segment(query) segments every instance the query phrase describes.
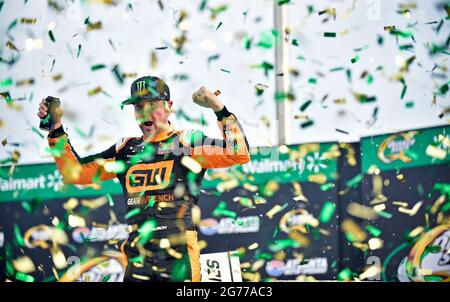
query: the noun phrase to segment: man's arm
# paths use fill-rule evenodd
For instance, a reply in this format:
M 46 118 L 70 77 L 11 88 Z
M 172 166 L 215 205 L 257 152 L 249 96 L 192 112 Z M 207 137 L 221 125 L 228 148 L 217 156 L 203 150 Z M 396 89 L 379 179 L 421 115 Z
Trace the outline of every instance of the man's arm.
M 116 144 L 106 150 L 97 154 L 81 158 L 78 155 L 71 145 L 67 135 L 64 131 L 62 125 L 51 132 L 48 136 L 48 143 L 51 148 L 55 148 L 61 151 L 60 156 L 55 155 L 54 158 L 57 166 L 64 179 L 64 183 L 69 184 L 91 184 L 99 180 L 105 180 L 115 178 L 117 174 L 110 172 L 106 172 L 104 166 L 106 163 L 115 161 L 116 151 Z
M 249 146 L 243 130 L 235 115 L 229 112 L 217 96 L 202 86 L 198 91 L 193 94 L 193 101 L 200 106 L 213 109 L 218 119 L 218 124 L 222 134 L 223 139 L 214 139 L 206 136 L 200 131 L 194 131 L 190 130 L 182 132 L 180 141 L 185 146 L 189 147 L 191 157 L 200 163 L 203 169 L 212 168 L 216 168 L 227 167 L 238 164 L 246 164 L 250 159 Z

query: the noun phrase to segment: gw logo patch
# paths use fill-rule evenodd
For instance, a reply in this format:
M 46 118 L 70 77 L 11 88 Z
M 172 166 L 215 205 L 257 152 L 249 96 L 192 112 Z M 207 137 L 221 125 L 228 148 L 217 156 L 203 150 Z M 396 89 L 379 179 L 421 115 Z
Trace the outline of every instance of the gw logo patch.
M 164 161 L 152 163 L 148 163 L 138 164 L 131 167 L 128 171 L 126 177 L 126 188 L 129 193 L 136 193 L 149 190 L 156 190 L 165 188 L 170 182 L 171 175 L 174 161 L 170 160 L 168 161 Z

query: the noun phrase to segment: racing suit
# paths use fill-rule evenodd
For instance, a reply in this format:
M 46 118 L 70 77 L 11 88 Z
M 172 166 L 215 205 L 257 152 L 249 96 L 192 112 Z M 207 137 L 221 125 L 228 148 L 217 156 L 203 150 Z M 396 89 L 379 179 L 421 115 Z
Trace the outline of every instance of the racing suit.
M 143 137 L 133 137 L 123 138 L 103 152 L 83 158 L 79 157 L 71 145 L 62 126 L 48 134 L 49 147 L 59 146 L 62 151 L 62 156 L 54 157 L 57 166 L 67 184 L 90 184 L 103 180 L 118 178 L 122 187 L 124 199 L 127 203 L 127 218 L 129 238 L 120 248 L 128 260 L 124 281 L 181 281 L 185 280 L 200 281 L 200 253 L 197 241 L 197 223 L 193 219 L 193 210 L 199 200 L 199 191 L 204 174 L 208 168 L 220 168 L 248 162 L 250 158 L 249 146 L 241 126 L 235 116 L 225 108 L 215 114 L 224 139 L 215 139 L 205 136 L 201 130 L 175 130 L 171 123 L 169 128 L 149 139 Z M 118 163 L 121 170 L 113 169 Z

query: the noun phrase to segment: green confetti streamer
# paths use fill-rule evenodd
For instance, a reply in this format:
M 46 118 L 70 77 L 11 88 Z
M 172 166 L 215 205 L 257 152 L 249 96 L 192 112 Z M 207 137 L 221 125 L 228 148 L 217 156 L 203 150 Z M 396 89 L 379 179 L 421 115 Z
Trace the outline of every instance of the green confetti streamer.
M 392 214 L 384 211 L 377 211 L 376 213 L 380 216 L 386 219 L 388 219 L 392 218 Z
M 223 72 L 228 73 L 232 73 L 228 70 L 220 68 L 222 69 L 219 69 Z
M 344 70 L 344 67 L 336 67 L 329 70 L 331 72 L 341 71 Z
M 206 8 L 206 5 L 208 0 L 202 0 L 199 6 L 199 10 L 202 11 Z
M 144 149 L 142 152 L 135 155 L 131 158 L 131 164 L 133 165 L 143 160 L 149 160 L 153 159 L 155 152 L 155 148 L 151 145 L 147 144 L 149 145 L 145 145 Z
M 292 239 L 288 238 L 286 239 L 282 239 L 275 241 L 275 243 L 269 245 L 269 250 L 273 252 L 277 252 L 291 247 L 294 248 L 299 248 L 300 246 L 300 244 L 296 241 Z
M 25 243 L 23 237 L 22 237 L 20 229 L 18 225 L 16 224 L 14 224 L 14 237 L 15 241 L 18 246 L 23 247 L 25 246 Z
M 356 56 L 351 59 L 351 63 L 353 64 L 360 60 L 360 56 L 358 55 Z
M 439 88 L 439 92 L 441 95 L 445 95 L 449 90 L 449 84 L 447 81 L 447 83 L 443 85 Z
M 55 38 L 53 32 L 50 30 L 48 33 L 49 36 L 52 42 L 55 42 Z
M 381 46 L 383 45 L 384 41 L 384 39 L 382 35 L 378 35 L 377 38 L 377 44 Z
M 331 219 L 335 210 L 336 206 L 335 203 L 331 202 L 332 201 L 328 201 L 326 202 L 325 202 L 322 208 L 319 216 L 319 220 L 323 223 L 328 223 Z
M 12 78 L 7 78 L 9 79 L 6 79 L 0 82 L 0 86 L 1 88 L 5 88 L 11 86 L 13 82 Z
M 140 255 L 129 259 L 130 262 L 135 263 L 143 263 L 145 258 L 143 255 Z
M 141 209 L 140 208 L 137 208 L 133 209 L 127 212 L 125 216 L 125 219 L 128 219 L 139 214 L 141 211 Z
M 291 1 L 289 0 L 277 0 L 277 5 L 280 6 L 286 4 L 287 4 Z
M 327 184 L 322 184 L 320 187 L 321 191 L 325 191 L 329 190 L 334 187 L 335 187 L 335 184 L 333 183 L 325 183 Z
M 82 46 L 80 43 L 78 46 L 77 54 L 76 57 L 78 58 L 80 54 Z
M 103 64 L 96 64 L 91 66 L 91 71 L 94 71 L 105 68 L 107 66 Z
M 278 233 L 278 226 L 276 226 L 274 230 L 274 232 L 272 238 L 275 238 Z
M 108 200 L 109 205 L 112 207 L 114 206 L 114 201 L 111 195 L 109 193 L 107 194 L 106 195 L 106 196 Z
M 402 37 L 403 38 L 407 38 L 412 37 L 412 32 L 410 31 L 402 31 L 394 29 L 395 30 L 390 31 L 390 34 Z
M 212 215 L 215 217 L 224 216 L 234 218 L 238 217 L 237 216 L 237 214 L 233 211 L 227 210 L 226 208 L 227 206 L 225 201 L 221 201 L 215 209 L 213 210 Z
M 312 102 L 312 100 L 308 100 L 302 104 L 299 109 L 302 113 L 303 112 L 309 107 Z
M 257 42 L 257 46 L 267 49 L 269 49 L 273 47 L 274 42 L 274 38 L 272 33 L 265 32 L 261 32 L 260 35 L 260 39 L 258 43 Z
M 435 192 L 433 191 L 437 190 L 442 194 L 440 195 L 444 195 L 447 194 L 450 198 L 450 184 L 448 183 L 435 183 L 435 185 L 433 187 L 432 192 Z
M 108 282 L 110 280 L 111 276 L 111 274 L 108 274 L 104 276 L 101 282 Z
M 172 274 L 172 281 L 176 282 L 180 282 L 184 281 L 189 278 L 188 275 L 190 266 L 189 263 L 189 259 L 187 255 L 184 255 L 182 258 L 176 261 L 173 267 Z
M 355 187 L 361 182 L 363 178 L 363 174 L 359 174 L 357 175 L 351 179 L 346 182 L 346 185 L 349 187 Z
M 408 108 L 413 108 L 414 106 L 414 101 L 409 101 L 405 103 L 405 107 Z
M 442 207 L 441 210 L 441 211 L 445 213 L 449 211 L 450 209 L 450 202 L 445 203 Z
M 352 71 L 349 69 L 347 69 L 346 72 L 347 80 L 350 82 L 352 82 Z
M 403 99 L 406 93 L 407 89 L 407 85 L 403 85 L 403 88 L 401 94 L 401 99 Z
M 11 22 L 7 29 L 7 33 L 8 32 L 15 27 L 16 27 L 18 20 L 19 19 L 15 19 L 15 20 Z
M 49 147 L 46 150 L 51 156 L 56 157 L 61 157 L 63 154 L 63 150 L 66 143 L 65 139 L 64 138 L 60 138 L 53 148 Z
M 347 281 L 351 280 L 352 275 L 352 271 L 348 268 L 346 268 L 344 269 L 338 273 L 338 277 L 337 275 L 338 280 L 343 281 Z
M 118 84 L 122 84 L 124 83 L 124 79 L 121 70 L 120 72 L 120 68 L 119 65 L 115 65 L 112 70 L 113 74 L 118 82 L 120 83 Z
M 25 282 L 34 282 L 35 280 L 36 279 L 32 276 L 21 272 L 17 272 L 15 276 L 17 280 L 19 280 Z
M 243 39 L 242 37 L 242 42 L 245 49 L 248 50 L 252 47 L 251 46 L 252 41 L 249 37 L 248 34 L 244 34 Z
M 314 122 L 313 120 L 309 120 L 305 122 L 300 125 L 302 129 L 303 128 L 306 128 L 311 126 L 315 123 Z
M 12 98 L 11 97 L 9 92 L 1 92 L 0 94 L 5 100 L 7 104 L 7 105 L 11 105 L 13 102 Z
M 372 236 L 377 237 L 381 235 L 382 233 L 383 232 L 379 229 L 375 227 L 370 225 L 366 225 L 365 228 Z
M 308 83 L 313 84 L 317 84 L 317 79 L 315 78 L 309 78 L 308 81 Z
M 44 137 L 37 128 L 33 126 L 32 129 L 33 132 L 37 134 L 43 139 Z
M 272 254 L 268 253 L 259 253 L 255 256 L 256 257 L 254 258 L 259 260 L 260 259 L 271 260 L 273 258 Z
M 216 26 L 216 31 L 220 28 L 223 23 L 221 22 L 220 21 L 217 27 Z
M 156 220 L 151 219 L 146 221 L 139 227 L 138 231 L 140 238 L 139 242 L 142 244 L 144 244 L 146 243 L 153 237 L 155 229 L 156 229 L 157 225 L 157 224 Z
M 150 199 L 145 208 L 146 210 L 149 206 L 151 208 L 155 205 L 156 201 L 155 200 L 155 196 L 151 196 Z
M 415 47 L 411 44 L 405 44 L 407 45 L 403 45 L 399 46 L 399 49 L 402 50 L 409 50 Z
M 324 32 L 324 37 L 329 37 L 333 38 L 336 37 L 336 33 L 334 32 Z

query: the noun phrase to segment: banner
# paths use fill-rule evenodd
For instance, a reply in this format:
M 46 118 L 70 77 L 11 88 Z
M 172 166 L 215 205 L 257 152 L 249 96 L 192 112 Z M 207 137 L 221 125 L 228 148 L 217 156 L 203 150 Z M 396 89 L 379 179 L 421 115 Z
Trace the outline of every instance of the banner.
M 450 126 L 423 129 L 413 130 L 397 133 L 362 138 L 361 142 L 362 150 L 362 172 L 369 173 L 373 170 L 379 169 L 383 171 L 387 170 L 436 165 L 450 162 Z
M 448 260 L 443 260 L 448 252 L 450 238 L 443 236 L 440 240 L 442 247 L 435 250 L 436 257 L 426 261 L 421 268 L 422 261 L 407 264 L 408 274 L 405 269 L 408 257 L 414 258 L 415 245 L 435 229 L 449 224 L 450 208 L 449 193 L 450 179 L 449 166 L 450 160 L 449 153 L 450 139 L 448 126 L 425 129 L 413 130 L 395 134 L 383 135 L 362 139 L 362 162 L 364 178 L 361 184 L 361 192 L 363 203 L 359 211 L 353 211 L 362 221 L 358 240 L 349 240 L 356 246 L 365 251 L 366 263 L 379 265 L 381 269 L 376 280 L 393 281 L 417 280 L 440 281 L 450 274 Z M 431 240 L 426 248 L 424 256 L 432 250 Z M 443 269 L 447 265 L 446 273 L 435 273 Z

